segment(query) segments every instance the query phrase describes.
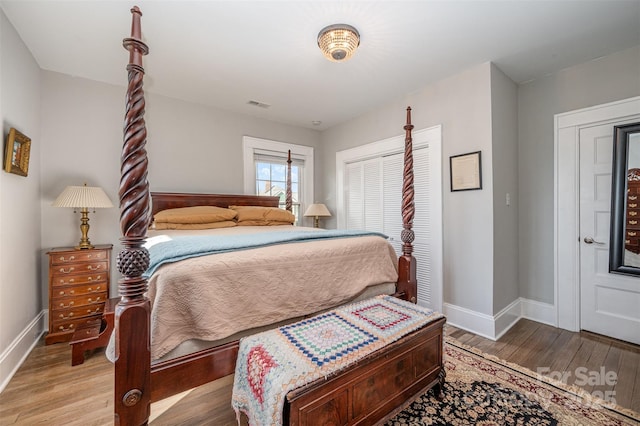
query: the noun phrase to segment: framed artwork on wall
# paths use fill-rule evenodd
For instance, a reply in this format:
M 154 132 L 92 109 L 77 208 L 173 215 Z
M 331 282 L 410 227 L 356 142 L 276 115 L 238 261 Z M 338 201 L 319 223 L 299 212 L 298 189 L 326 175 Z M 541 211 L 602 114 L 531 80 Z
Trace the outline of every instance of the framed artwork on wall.
M 450 159 L 451 191 L 461 191 L 482 189 L 481 156 L 481 151 L 478 151 L 449 157 Z
M 11 128 L 6 141 L 5 150 L 5 157 L 4 170 L 9 173 L 13 173 L 22 176 L 27 176 L 28 172 L 30 153 L 31 139 L 14 128 Z

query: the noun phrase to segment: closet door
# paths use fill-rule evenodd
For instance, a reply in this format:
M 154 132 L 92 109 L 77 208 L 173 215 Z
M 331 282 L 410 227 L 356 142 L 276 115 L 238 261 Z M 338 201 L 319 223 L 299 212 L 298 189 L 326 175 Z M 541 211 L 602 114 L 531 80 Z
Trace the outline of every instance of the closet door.
M 441 309 L 435 306 L 432 291 L 432 284 L 435 278 L 433 269 L 435 252 L 432 251 L 431 237 L 433 233 L 431 208 L 437 208 L 431 201 L 431 194 L 432 190 L 429 149 L 427 147 L 414 150 L 414 195 L 415 211 L 413 226 L 415 237 L 413 244 L 414 250 L 413 254 L 417 260 L 418 304 L 433 309 Z M 401 194 L 404 160 L 404 153 L 387 156 L 382 158 L 383 182 L 383 204 L 384 208 L 382 232 L 389 236 L 392 244 L 399 256 L 401 253 L 401 237 L 402 225 L 401 204 L 402 194 Z
M 370 231 L 383 232 L 383 209 L 382 186 L 383 175 L 382 174 L 382 162 L 380 158 L 373 159 L 354 163 L 346 165 L 346 172 L 345 181 L 347 185 L 346 196 L 346 208 L 347 216 L 346 225 L 347 229 L 357 229 Z

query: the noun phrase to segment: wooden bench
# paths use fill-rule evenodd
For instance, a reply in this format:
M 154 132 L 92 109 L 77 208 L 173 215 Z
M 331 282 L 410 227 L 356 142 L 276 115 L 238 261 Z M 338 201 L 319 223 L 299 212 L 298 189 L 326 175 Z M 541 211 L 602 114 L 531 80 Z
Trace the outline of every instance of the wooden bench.
M 387 346 L 371 354 L 353 366 L 331 377 L 320 379 L 288 393 L 285 402 L 283 417 L 285 425 L 323 425 L 327 424 L 346 425 L 369 425 L 387 417 L 414 397 L 434 387 L 437 397 L 442 397 L 445 377 L 445 372 L 442 360 L 443 342 L 443 326 L 446 318 L 441 318 Z
M 115 308 L 120 299 L 120 297 L 108 299 L 105 304 L 103 314 L 101 319 L 88 324 L 84 327 L 77 329 L 72 336 L 70 343 L 72 347 L 72 367 L 83 363 L 85 359 L 84 355 L 86 351 L 106 347 L 109 341 L 112 332 L 114 328 L 114 316 Z

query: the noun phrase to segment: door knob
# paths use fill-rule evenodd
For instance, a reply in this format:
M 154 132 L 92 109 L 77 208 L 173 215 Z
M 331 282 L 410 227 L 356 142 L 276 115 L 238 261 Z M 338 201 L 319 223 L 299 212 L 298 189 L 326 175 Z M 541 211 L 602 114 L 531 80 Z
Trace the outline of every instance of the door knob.
M 602 242 L 599 242 L 590 237 L 585 237 L 584 240 L 585 243 L 590 244 L 596 244 L 603 245 L 606 243 Z

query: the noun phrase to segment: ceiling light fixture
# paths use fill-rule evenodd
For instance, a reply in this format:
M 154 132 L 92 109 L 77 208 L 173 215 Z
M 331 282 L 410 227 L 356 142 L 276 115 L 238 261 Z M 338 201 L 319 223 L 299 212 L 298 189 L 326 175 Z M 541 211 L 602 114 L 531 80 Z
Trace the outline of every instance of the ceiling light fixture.
M 360 43 L 360 33 L 352 26 L 344 24 L 334 24 L 324 28 L 319 32 L 317 40 L 318 45 L 326 58 L 334 62 L 339 62 L 348 60 L 356 50 Z

